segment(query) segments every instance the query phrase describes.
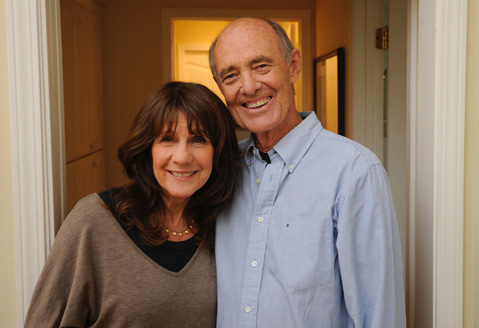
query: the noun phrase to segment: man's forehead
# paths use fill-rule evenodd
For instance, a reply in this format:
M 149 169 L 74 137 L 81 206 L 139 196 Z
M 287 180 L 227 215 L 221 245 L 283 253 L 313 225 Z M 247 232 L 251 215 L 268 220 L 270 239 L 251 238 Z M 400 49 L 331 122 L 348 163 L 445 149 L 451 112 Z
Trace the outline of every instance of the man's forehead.
M 261 56 L 267 56 L 267 53 L 262 53 L 261 49 L 267 44 L 277 43 L 276 35 L 270 26 L 266 22 L 255 20 L 253 24 L 239 23 L 232 26 L 233 23 L 226 27 L 217 39 L 214 52 L 214 55 L 219 61 L 230 54 L 236 58 L 241 57 L 249 62 L 255 60 Z M 245 47 L 249 47 L 249 51 L 242 51 Z M 280 47 L 278 42 L 277 46 Z
M 228 39 L 226 38 L 231 38 L 240 37 L 245 34 L 250 34 L 259 35 L 266 34 L 274 32 L 270 25 L 264 21 L 259 19 L 248 19 L 239 19 L 229 24 L 221 33 L 218 39 L 219 42 L 223 38 Z
M 263 20 L 257 19 L 246 18 L 234 21 L 226 27 L 217 39 L 213 56 L 215 61 L 217 70 L 220 76 L 223 74 L 241 66 L 250 65 L 263 61 L 272 62 L 276 54 L 271 54 L 277 50 L 281 54 L 281 48 L 275 33 L 271 26 Z
M 248 29 L 265 28 L 263 29 L 271 28 L 269 24 L 265 21 L 261 19 L 253 18 L 242 18 L 235 20 L 225 27 L 222 33 L 232 30 L 237 29 L 241 30 L 244 29 Z

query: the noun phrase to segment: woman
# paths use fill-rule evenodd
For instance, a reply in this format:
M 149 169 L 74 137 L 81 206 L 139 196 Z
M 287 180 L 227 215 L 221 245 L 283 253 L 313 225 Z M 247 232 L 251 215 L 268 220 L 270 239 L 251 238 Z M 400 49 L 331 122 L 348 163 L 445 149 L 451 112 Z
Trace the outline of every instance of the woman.
M 130 181 L 127 185 L 97 194 L 92 194 L 80 200 L 62 225 L 36 287 L 26 320 L 26 327 L 214 327 L 216 317 L 216 275 L 213 249 L 215 218 L 228 204 L 234 189 L 235 169 L 239 162 L 239 153 L 232 119 L 223 102 L 203 85 L 170 81 L 153 94 L 138 114 L 125 141 L 119 148 L 119 158 Z

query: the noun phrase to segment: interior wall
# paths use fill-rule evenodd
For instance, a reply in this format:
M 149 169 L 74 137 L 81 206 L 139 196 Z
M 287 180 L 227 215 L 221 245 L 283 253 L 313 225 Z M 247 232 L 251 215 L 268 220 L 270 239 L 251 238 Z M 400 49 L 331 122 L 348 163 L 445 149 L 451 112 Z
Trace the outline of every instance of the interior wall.
M 0 181 L 2 181 L 0 192 L 0 207 L 2 211 L 0 218 L 1 233 L 0 244 L 0 311 L 1 325 L 5 327 L 14 327 L 17 325 L 16 318 L 17 313 L 16 294 L 15 257 L 13 198 L 11 135 L 8 70 L 8 62 L 5 0 L 0 0 Z
M 107 173 L 107 186 L 117 185 L 125 181 L 120 165 L 117 160 L 116 151 L 119 144 L 126 134 L 135 115 L 148 96 L 153 91 L 160 85 L 162 73 L 161 30 L 161 12 L 163 8 L 196 8 L 279 9 L 305 9 L 314 10 L 314 0 L 298 0 L 294 2 L 286 0 L 278 0 L 273 3 L 267 0 L 246 0 L 239 3 L 214 0 L 199 3 L 194 0 L 165 0 L 161 1 L 147 0 L 130 1 L 126 0 L 107 1 L 103 9 L 104 27 L 104 92 L 105 114 L 105 149 Z
M 346 136 L 352 138 L 352 107 L 351 103 L 352 95 L 352 48 L 351 44 L 352 40 L 351 26 L 352 18 L 352 5 L 351 0 L 316 0 L 315 19 L 316 43 L 315 54 L 315 58 L 330 52 L 340 47 L 345 48 L 345 59 L 346 63 L 345 74 L 345 98 Z
M 479 211 L 479 128 L 479 113 L 478 109 L 479 99 L 479 95 L 477 91 L 479 88 L 479 63 L 476 61 L 479 56 L 479 1 L 468 1 L 467 53 L 466 72 L 466 95 L 465 140 L 465 196 L 464 213 L 465 217 L 464 226 L 464 318 L 463 324 L 465 328 L 479 327 Z

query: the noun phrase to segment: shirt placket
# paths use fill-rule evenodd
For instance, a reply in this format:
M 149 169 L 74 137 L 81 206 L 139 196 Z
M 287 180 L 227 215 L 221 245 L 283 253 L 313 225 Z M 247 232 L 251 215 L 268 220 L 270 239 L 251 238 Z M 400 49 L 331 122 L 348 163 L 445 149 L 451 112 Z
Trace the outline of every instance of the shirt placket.
M 246 259 L 245 272 L 241 302 L 240 327 L 257 327 L 258 304 L 260 288 L 263 271 L 264 261 L 267 243 L 267 239 L 268 229 L 271 218 L 274 203 L 280 183 L 284 164 L 283 160 L 277 160 L 265 167 L 262 177 L 251 174 L 251 184 L 253 195 L 259 186 L 259 191 L 257 195 L 253 216 L 251 218 L 251 228 L 249 238 L 249 242 Z M 264 165 L 263 161 L 256 161 L 255 165 Z

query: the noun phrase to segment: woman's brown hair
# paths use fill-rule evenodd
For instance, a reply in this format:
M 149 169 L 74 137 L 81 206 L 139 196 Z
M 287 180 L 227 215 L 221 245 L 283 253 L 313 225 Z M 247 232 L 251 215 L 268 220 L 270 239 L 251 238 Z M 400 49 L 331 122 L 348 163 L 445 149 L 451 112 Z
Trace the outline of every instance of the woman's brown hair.
M 201 133 L 209 139 L 214 148 L 213 169 L 210 177 L 205 185 L 191 196 L 184 210 L 184 214 L 189 226 L 193 220 L 198 231 L 197 236 L 207 244 L 214 241 L 215 219 L 229 203 L 234 189 L 236 173 L 239 166 L 240 154 L 235 133 L 234 122 L 224 103 L 211 91 L 201 84 L 181 82 L 169 82 L 157 90 L 146 102 L 137 115 L 125 140 L 118 149 L 118 156 L 130 181 L 128 184 L 116 190 L 114 200 L 117 213 L 124 224 L 137 227 L 143 241 L 147 244 L 157 245 L 162 243 L 163 219 L 166 210 L 163 198 L 163 191 L 156 179 L 153 172 L 151 150 L 154 141 L 166 127 L 171 131 L 175 130 L 179 112 L 183 113 L 187 120 L 189 133 Z

